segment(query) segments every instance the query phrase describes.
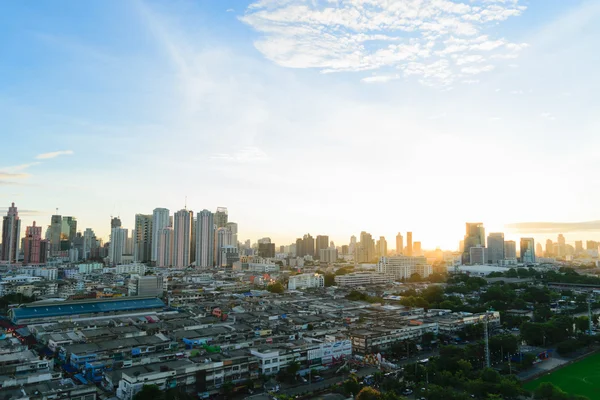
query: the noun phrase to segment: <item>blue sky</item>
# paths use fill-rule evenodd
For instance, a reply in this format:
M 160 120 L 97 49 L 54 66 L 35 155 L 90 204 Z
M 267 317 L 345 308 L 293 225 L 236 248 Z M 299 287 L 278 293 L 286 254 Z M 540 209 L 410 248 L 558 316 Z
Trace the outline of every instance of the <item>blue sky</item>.
M 154 207 L 183 208 L 185 199 L 192 210 L 228 206 L 231 218 L 240 224 L 240 237 L 254 240 L 267 234 L 283 245 L 306 232 L 329 235 L 340 244 L 363 229 L 392 241 L 397 231 L 413 230 L 426 247 L 455 248 L 467 220 L 484 221 L 490 230 L 501 230 L 504 224 L 528 221 L 574 222 L 600 219 L 596 210 L 600 199 L 597 150 L 599 142 L 598 52 L 600 5 L 595 1 L 518 0 L 397 0 L 127 1 L 108 0 L 83 2 L 66 0 L 49 3 L 4 2 L 0 7 L 0 116 L 0 204 L 17 203 L 25 223 L 47 224 L 56 206 L 61 214 L 77 216 L 81 228 L 91 227 L 107 238 L 110 215 L 120 215 L 129 228 L 136 213 L 150 213 Z M 568 240 L 592 235 L 566 232 Z

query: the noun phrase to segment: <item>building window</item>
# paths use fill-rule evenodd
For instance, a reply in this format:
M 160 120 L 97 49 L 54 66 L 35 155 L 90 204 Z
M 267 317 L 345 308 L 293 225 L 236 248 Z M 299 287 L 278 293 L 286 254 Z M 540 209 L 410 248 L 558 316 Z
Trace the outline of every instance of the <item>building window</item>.
M 271 360 L 265 360 L 264 364 L 267 365 L 271 363 Z

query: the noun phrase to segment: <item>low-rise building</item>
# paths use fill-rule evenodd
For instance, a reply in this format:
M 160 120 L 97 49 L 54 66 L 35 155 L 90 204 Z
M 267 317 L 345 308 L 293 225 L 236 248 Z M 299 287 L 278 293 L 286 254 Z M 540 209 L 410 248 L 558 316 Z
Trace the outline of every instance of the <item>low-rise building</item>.
M 288 285 L 288 289 L 293 290 L 304 288 L 317 288 L 325 286 L 324 277 L 322 274 L 310 274 L 307 273 L 303 274 L 295 275 L 289 277 Z
M 362 286 L 369 285 L 386 284 L 392 282 L 393 280 L 390 276 L 381 273 L 359 272 L 355 272 L 347 274 L 341 275 L 336 275 L 334 279 L 337 286 Z

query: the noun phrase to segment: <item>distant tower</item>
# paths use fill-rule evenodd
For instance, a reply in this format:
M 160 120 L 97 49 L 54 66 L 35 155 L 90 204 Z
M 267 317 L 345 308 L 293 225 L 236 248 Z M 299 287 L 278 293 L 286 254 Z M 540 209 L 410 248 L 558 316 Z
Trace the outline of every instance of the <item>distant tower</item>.
M 197 214 L 196 227 L 196 267 L 208 268 L 213 266 L 214 237 L 215 233 L 214 214 L 208 210 L 205 209 Z
M 222 228 L 226 227 L 228 220 L 228 211 L 226 207 L 218 207 L 216 212 L 214 215 L 214 222 L 216 226 L 216 228 Z
M 170 211 L 165 208 L 157 208 L 153 210 L 152 233 L 152 248 L 151 261 L 157 261 L 158 253 L 159 240 L 159 236 L 162 234 L 162 230 L 169 227 L 170 219 Z
M 16 208 L 14 202 L 8 210 L 7 215 L 3 217 L 2 234 L 2 244 L 0 250 L 0 260 L 10 263 L 16 263 L 18 258 L 20 237 L 20 230 L 21 222 Z
M 187 268 L 190 264 L 190 252 L 191 230 L 191 226 L 192 220 L 189 211 L 184 209 L 174 213 L 174 224 L 173 231 L 174 229 L 173 252 L 173 266 L 176 268 Z
M 400 255 L 404 253 L 404 244 L 403 237 L 401 233 L 398 233 L 396 237 L 396 255 Z
M 412 232 L 407 232 L 407 248 L 406 255 L 409 256 L 413 256 L 413 247 L 412 236 Z

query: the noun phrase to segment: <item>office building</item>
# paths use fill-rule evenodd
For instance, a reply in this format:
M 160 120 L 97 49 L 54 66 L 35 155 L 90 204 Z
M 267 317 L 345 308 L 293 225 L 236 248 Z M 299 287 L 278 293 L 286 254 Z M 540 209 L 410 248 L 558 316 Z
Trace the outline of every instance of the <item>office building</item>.
M 504 260 L 505 257 L 504 252 L 504 233 L 490 233 L 487 238 L 487 261 L 492 264 L 498 264 L 499 261 Z
M 165 208 L 157 208 L 153 210 L 152 221 L 152 248 L 151 261 L 157 261 L 158 255 L 158 248 L 159 236 L 162 232 L 162 230 L 170 226 L 170 211 Z
M 225 228 L 228 222 L 228 211 L 226 207 L 218 207 L 216 212 L 214 215 L 214 221 L 216 228 Z
M 94 250 L 97 245 L 97 241 L 96 236 L 94 232 L 91 228 L 86 228 L 83 234 L 83 240 L 82 259 L 85 260 L 92 258 Z
M 293 290 L 309 288 L 319 288 L 325 286 L 324 277 L 322 274 L 310 274 L 306 273 L 292 276 L 289 277 L 288 286 L 288 290 Z
M 193 212 L 189 210 L 191 222 L 190 248 L 190 264 L 197 265 L 196 262 L 197 253 L 196 255 L 197 242 L 197 222 Z
M 36 226 L 36 222 L 34 221 L 32 226 L 27 227 L 24 240 L 24 255 L 23 264 L 28 265 L 45 264 L 47 260 L 47 253 L 48 249 L 46 240 L 42 240 L 42 227 Z
M 213 253 L 215 244 L 214 236 L 215 232 L 214 214 L 208 210 L 205 209 L 197 214 L 197 218 L 196 222 L 197 226 L 196 231 L 196 266 L 203 268 L 208 268 L 213 266 L 214 261 L 214 257 Z
M 484 247 L 486 246 L 485 239 L 485 229 L 483 223 L 477 222 L 475 223 L 466 223 L 466 233 L 464 239 L 464 261 L 472 263 L 469 258 L 470 256 L 470 248 L 478 246 Z
M 514 241 L 505 241 L 504 244 L 504 259 L 507 260 L 515 260 L 517 259 L 516 254 L 516 242 Z
M 227 222 L 226 227 L 228 229 L 232 232 L 232 245 L 236 246 L 237 248 L 238 244 L 238 224 L 234 222 Z
M 224 227 L 216 229 L 215 239 L 217 259 L 217 266 L 222 266 L 227 265 L 223 254 L 222 249 L 226 247 L 235 247 L 232 243 L 232 234 L 230 230 Z
M 404 251 L 404 244 L 403 237 L 401 233 L 398 233 L 396 237 L 396 255 L 402 255 Z
M 165 227 L 159 233 L 158 240 L 158 244 L 156 264 L 157 267 L 172 267 L 173 265 L 174 232 L 173 228 L 169 227 Z
M 336 248 L 328 248 L 326 249 L 322 249 L 320 250 L 319 259 L 321 263 L 328 263 L 328 264 L 336 262 L 338 257 L 338 253 Z
M 17 208 L 13 202 L 7 211 L 7 215 L 3 217 L 2 232 L 2 241 L 0 251 L 0 261 L 11 263 L 16 263 L 18 259 L 20 240 L 20 230 L 21 222 L 19 217 Z M 40 236 L 41 234 L 41 227 L 40 229 Z
M 364 231 L 362 231 L 360 235 L 360 242 L 356 244 L 355 257 L 355 262 L 360 263 L 369 263 L 374 261 L 377 257 L 375 250 L 375 243 L 373 239 L 372 240 L 372 235 Z
M 231 245 L 225 245 L 220 248 L 219 267 L 232 267 L 234 262 L 236 262 L 240 260 L 238 247 Z
M 305 234 L 307 235 L 304 235 L 302 240 L 303 246 L 303 250 L 304 256 L 310 256 L 314 258 L 315 256 L 315 241 L 313 237 L 309 234 Z
M 535 257 L 535 243 L 533 238 L 521 238 L 520 243 L 520 258 L 522 263 L 535 263 L 536 258 Z
M 486 248 L 481 246 L 482 245 L 476 245 L 478 246 L 471 247 L 469 251 L 469 254 L 470 264 L 475 265 L 482 265 L 486 263 L 487 256 L 486 255 Z
M 123 256 L 125 253 L 126 242 L 128 235 L 128 230 L 121 228 L 114 228 L 111 230 L 111 234 L 109 246 L 109 263 L 113 265 L 121 264 L 123 261 Z
M 349 246 L 347 245 L 342 245 L 341 248 L 341 254 L 345 256 L 351 254 L 350 251 Z
M 393 282 L 393 278 L 389 275 L 381 274 L 383 273 L 361 272 L 355 272 L 347 274 L 341 275 L 336 275 L 334 279 L 336 286 L 362 286 L 382 284 L 387 284 Z
M 77 230 L 77 221 L 75 217 L 69 216 L 63 216 L 62 219 L 61 236 L 62 240 L 67 240 L 70 244 L 76 236 Z
M 383 257 L 387 256 L 388 251 L 387 246 L 387 242 L 384 236 L 380 236 L 379 240 L 377 241 L 376 248 L 377 257 Z
M 61 251 L 61 246 L 62 224 L 62 215 L 51 215 L 51 223 L 47 234 L 50 244 L 50 249 L 52 253 L 57 253 Z
M 580 239 L 579 241 L 575 241 L 575 252 L 578 253 L 582 253 L 583 251 L 583 243 Z
M 119 217 L 112 217 L 111 220 L 111 229 L 116 228 L 120 228 L 122 225 L 121 221 Z
M 548 257 L 552 257 L 554 253 L 554 245 L 552 240 L 551 239 L 547 239 L 546 241 L 545 248 L 545 256 Z
M 561 234 L 558 235 L 557 243 L 558 245 L 557 250 L 558 251 L 554 254 L 559 257 L 564 257 L 566 254 L 566 242 L 565 237 Z
M 413 249 L 412 232 L 407 232 L 407 239 L 406 256 L 410 256 L 409 257 L 413 256 Z
M 423 255 L 423 251 L 422 249 L 421 242 L 420 241 L 416 241 L 414 242 L 413 243 L 413 256 L 418 257 Z
M 316 258 L 320 257 L 320 251 L 323 249 L 327 249 L 329 246 L 329 237 L 326 235 L 319 235 L 316 237 L 315 244 L 315 256 Z
M 174 236 L 173 243 L 173 266 L 176 268 L 187 268 L 190 264 L 190 252 L 191 230 L 191 225 L 192 221 L 188 210 L 182 209 L 174 214 L 173 232 Z
M 135 262 L 150 262 L 152 254 L 153 220 L 153 215 L 139 214 L 135 214 L 135 230 L 133 234 L 133 254 Z
M 379 274 L 380 273 L 392 276 L 396 279 L 409 279 L 412 275 L 416 273 L 422 278 L 428 277 L 432 272 L 432 266 L 427 264 L 427 259 L 422 256 L 418 257 L 404 256 L 395 256 L 391 257 L 382 257 L 377 266 Z
M 151 297 L 162 297 L 163 293 L 163 279 L 161 276 L 151 275 L 149 276 L 139 276 L 130 280 L 128 287 L 128 296 Z
M 275 257 L 275 244 L 273 243 L 258 243 L 258 256 L 260 257 L 267 258 L 271 258 Z

